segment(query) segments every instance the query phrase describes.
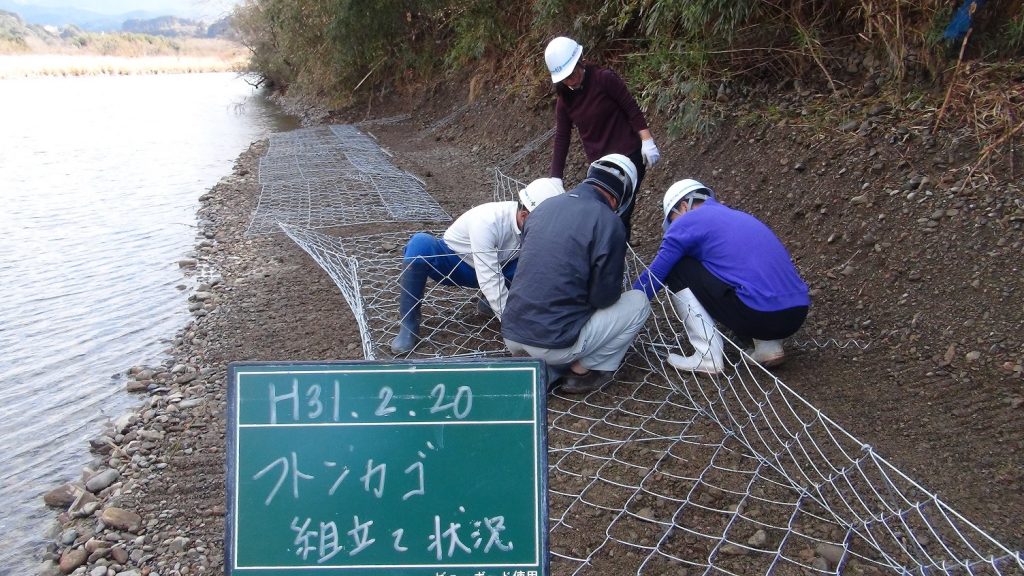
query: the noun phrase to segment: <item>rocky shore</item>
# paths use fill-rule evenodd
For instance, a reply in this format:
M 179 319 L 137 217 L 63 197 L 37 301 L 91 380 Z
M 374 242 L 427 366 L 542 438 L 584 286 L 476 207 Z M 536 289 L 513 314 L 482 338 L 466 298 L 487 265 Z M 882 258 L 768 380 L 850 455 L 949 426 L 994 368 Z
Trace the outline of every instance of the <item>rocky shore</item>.
M 1024 547 L 1019 527 L 1024 514 L 1024 357 L 1021 252 L 1024 247 L 1024 201 L 1019 181 L 1010 176 L 976 175 L 970 184 L 962 177 L 978 156 L 929 134 L 920 116 L 867 101 L 851 106 L 843 120 L 809 126 L 806 95 L 795 93 L 777 109 L 783 118 L 747 123 L 754 112 L 739 107 L 738 116 L 709 137 L 661 141 L 664 162 L 651 172 L 633 223 L 637 252 L 652 254 L 660 236 L 659 193 L 678 177 L 697 177 L 714 186 L 727 203 L 757 214 L 781 234 L 814 292 L 813 312 L 798 339 L 868 342 L 868 349 L 827 346 L 797 350 L 778 376 L 822 410 L 1009 546 Z M 267 145 L 260 141 L 239 157 L 232 172 L 201 198 L 196 253 L 178 263 L 195 284 L 188 303 L 193 318 L 177 336 L 164 365 L 132 367 L 127 390 L 143 398 L 140 408 L 119 418 L 90 445 L 95 458 L 80 480 L 47 493 L 46 503 L 61 510 L 40 572 L 98 576 L 222 574 L 225 503 L 224 464 L 227 365 L 232 361 L 360 359 L 360 337 L 351 313 L 327 274 L 282 235 L 244 236 L 259 193 L 257 165 Z M 471 109 L 458 122 L 435 131 L 423 129 L 429 120 L 449 113 L 451 99 L 435 98 L 433 108 L 400 108 L 414 114 L 416 126 L 383 126 L 373 129 L 401 167 L 426 179 L 429 190 L 452 215 L 489 198 L 490 168 L 546 129 L 551 112 L 495 97 Z M 523 174 L 543 174 L 549 149 L 544 147 L 519 168 Z M 337 114 L 327 121 L 345 123 L 354 119 Z
M 308 332 L 324 340 L 324 348 L 303 353 L 285 344 L 292 329 L 288 306 L 276 306 L 283 300 L 303 303 L 294 312 L 303 317 L 316 309 L 335 318 L 346 313 L 341 298 L 324 298 L 323 306 L 309 303 L 308 288 L 325 292 L 334 287 L 312 262 L 305 261 L 300 250 L 281 241 L 281 236 L 246 238 L 244 234 L 258 192 L 257 165 L 267 143 L 260 141 L 239 157 L 232 172 L 201 198 L 199 235 L 194 254 L 178 262 L 184 274 L 194 280 L 194 289 L 187 302 L 193 318 L 176 337 L 167 362 L 156 366 L 135 366 L 128 371 L 127 392 L 140 395 L 141 407 L 114 420 L 106 431 L 89 443 L 95 460 L 83 470 L 81 480 L 55 488 L 44 496 L 45 504 L 61 510 L 39 573 L 113 576 L 216 574 L 223 572 L 225 378 L 227 362 L 238 360 L 357 357 L 361 349 L 324 333 Z M 274 330 L 280 337 L 264 337 L 262 329 Z M 305 297 L 300 285 L 308 283 Z

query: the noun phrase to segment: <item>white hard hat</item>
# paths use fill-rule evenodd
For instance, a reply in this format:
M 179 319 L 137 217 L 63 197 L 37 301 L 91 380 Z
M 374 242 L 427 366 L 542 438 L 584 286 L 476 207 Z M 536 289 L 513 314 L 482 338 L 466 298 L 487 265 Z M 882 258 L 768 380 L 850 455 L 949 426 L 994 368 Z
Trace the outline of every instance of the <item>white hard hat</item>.
M 704 200 L 715 197 L 713 190 L 704 185 L 700 182 L 692 179 L 686 179 L 673 183 L 666 192 L 663 199 L 663 212 L 664 216 L 663 225 L 663 229 L 667 229 L 670 223 L 669 217 L 672 211 L 682 199 L 686 199 L 690 201 L 689 208 L 694 200 Z
M 635 194 L 637 181 L 637 172 L 634 163 L 624 155 L 615 153 L 604 156 L 591 164 L 588 170 L 587 177 L 584 181 L 592 184 L 599 185 L 604 189 L 609 191 L 618 201 L 617 214 L 623 214 L 631 206 Z
M 518 197 L 520 202 L 527 210 L 531 212 L 545 200 L 564 192 L 562 185 L 556 179 L 550 178 L 541 178 L 533 181 L 523 189 L 519 191 Z
M 554 84 L 563 80 L 572 73 L 581 56 L 583 47 L 574 40 L 567 37 L 557 37 L 550 41 L 545 50 L 545 60 Z

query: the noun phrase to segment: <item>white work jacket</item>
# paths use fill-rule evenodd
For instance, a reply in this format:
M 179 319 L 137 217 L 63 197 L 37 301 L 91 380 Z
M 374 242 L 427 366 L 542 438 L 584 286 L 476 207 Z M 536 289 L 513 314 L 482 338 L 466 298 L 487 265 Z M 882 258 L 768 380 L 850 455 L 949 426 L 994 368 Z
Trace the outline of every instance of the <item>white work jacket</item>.
M 516 223 L 517 201 L 504 201 L 481 204 L 463 213 L 444 233 L 443 238 L 448 247 L 475 270 L 479 287 L 499 320 L 505 308 L 508 292 L 502 270 L 502 266 L 517 256 L 522 234 Z

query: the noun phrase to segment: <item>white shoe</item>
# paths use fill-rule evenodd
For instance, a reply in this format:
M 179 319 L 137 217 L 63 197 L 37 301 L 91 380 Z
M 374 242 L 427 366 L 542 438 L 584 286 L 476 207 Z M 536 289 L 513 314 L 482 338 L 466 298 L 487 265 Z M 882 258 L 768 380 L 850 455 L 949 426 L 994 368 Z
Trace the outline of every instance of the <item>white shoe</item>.
M 669 354 L 668 363 L 680 370 L 717 374 L 723 371 L 723 339 L 716 329 L 714 321 L 706 311 L 689 288 L 671 294 L 671 299 L 677 315 L 682 318 L 689 342 L 695 348 L 695 354 L 688 356 Z
M 764 367 L 773 367 L 782 364 L 785 360 L 785 352 L 783 347 L 782 340 L 762 340 L 754 339 L 754 349 L 750 352 L 748 352 L 753 359 Z

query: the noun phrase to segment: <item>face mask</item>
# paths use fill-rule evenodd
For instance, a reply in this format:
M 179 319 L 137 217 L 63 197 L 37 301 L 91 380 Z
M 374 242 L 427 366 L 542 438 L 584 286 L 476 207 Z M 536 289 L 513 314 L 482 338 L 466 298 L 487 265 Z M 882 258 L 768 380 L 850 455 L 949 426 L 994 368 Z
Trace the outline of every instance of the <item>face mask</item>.
M 576 87 L 572 87 L 567 85 L 565 86 L 570 89 L 568 90 L 575 91 L 581 89 L 584 83 L 586 71 L 584 67 L 582 70 L 581 79 L 579 83 Z

